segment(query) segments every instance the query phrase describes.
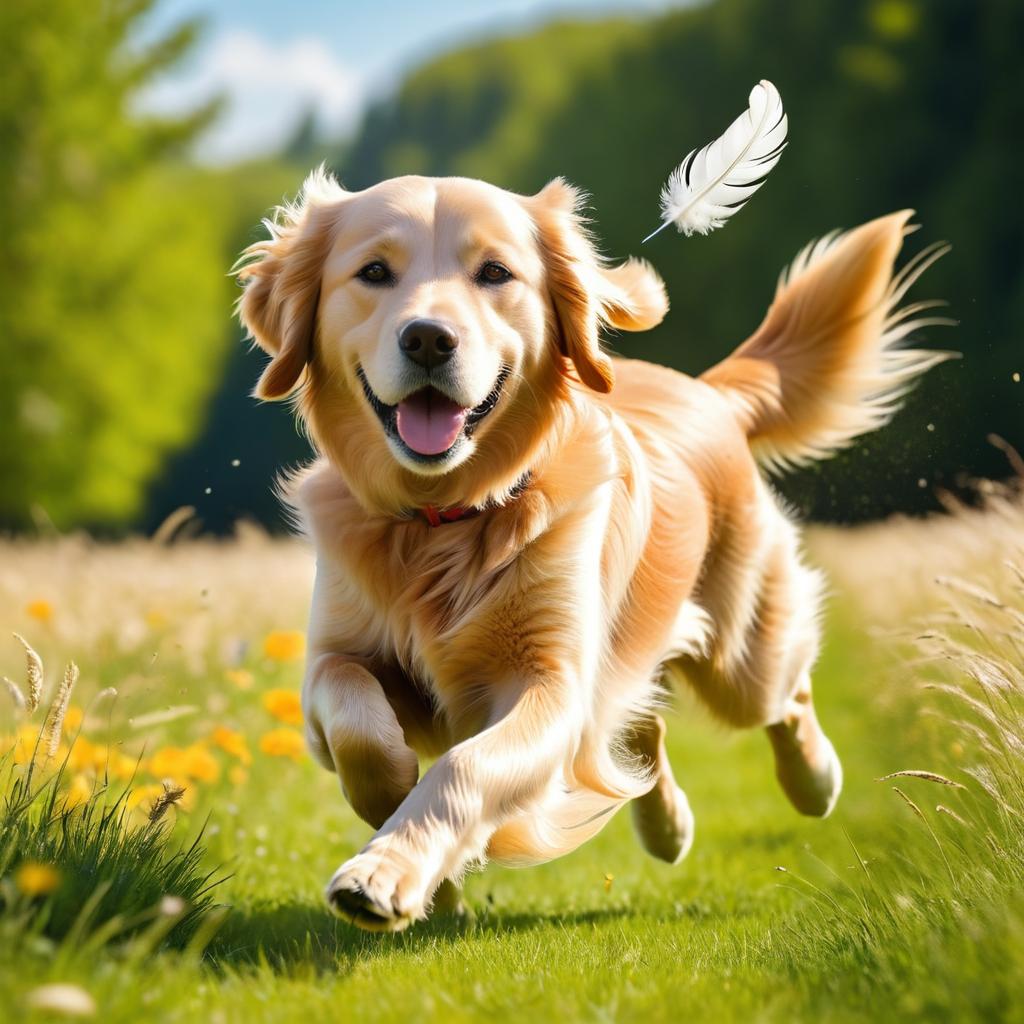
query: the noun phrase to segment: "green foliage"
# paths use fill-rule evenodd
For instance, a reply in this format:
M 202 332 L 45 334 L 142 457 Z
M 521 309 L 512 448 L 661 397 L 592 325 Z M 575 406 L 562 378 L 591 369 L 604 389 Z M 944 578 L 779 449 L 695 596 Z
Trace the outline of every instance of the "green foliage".
M 223 326 L 231 299 L 222 259 L 222 229 L 215 211 L 195 200 L 193 175 L 172 161 L 213 112 L 208 108 L 177 122 L 133 115 L 132 101 L 141 86 L 188 51 L 197 29 L 190 23 L 142 51 L 130 43 L 133 30 L 152 4 L 143 0 L 113 0 L 100 4 L 55 0 L 44 4 L 17 2 L 0 6 L 0 32 L 10 56 L 0 64 L 0 311 L 3 369 L 0 380 L 0 524 L 24 526 L 35 516 L 50 517 L 57 525 L 125 523 L 140 512 L 144 486 L 159 468 L 163 454 L 191 438 L 225 351 Z

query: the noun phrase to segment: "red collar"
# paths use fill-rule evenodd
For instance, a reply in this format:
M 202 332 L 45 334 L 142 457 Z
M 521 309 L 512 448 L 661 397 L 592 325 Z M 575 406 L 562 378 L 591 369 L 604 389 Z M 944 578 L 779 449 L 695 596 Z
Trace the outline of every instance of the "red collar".
M 489 508 L 497 507 L 496 503 L 490 502 L 481 507 L 475 506 L 454 506 L 442 509 L 433 505 L 427 505 L 417 510 L 432 528 L 474 517 Z M 518 497 L 526 488 L 530 482 L 532 475 L 528 470 L 509 492 L 509 499 Z
M 445 509 L 441 509 L 433 505 L 427 505 L 419 510 L 427 521 L 430 527 L 438 527 L 444 524 L 455 522 L 472 517 L 480 513 L 481 509 L 476 507 L 469 507 L 457 506 Z

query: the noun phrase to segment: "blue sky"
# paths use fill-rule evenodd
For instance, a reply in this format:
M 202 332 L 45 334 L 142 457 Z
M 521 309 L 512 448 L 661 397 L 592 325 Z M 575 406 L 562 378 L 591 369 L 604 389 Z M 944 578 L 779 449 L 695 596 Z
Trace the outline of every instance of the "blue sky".
M 324 129 L 341 135 L 354 127 L 367 103 L 392 89 L 402 71 L 432 55 L 471 39 L 520 31 L 562 16 L 597 17 L 618 13 L 646 16 L 676 5 L 670 0 L 450 0 L 443 3 L 410 2 L 368 3 L 333 0 L 163 0 L 150 17 L 142 37 L 160 33 L 185 18 L 197 16 L 207 21 L 203 40 L 185 64 L 149 88 L 139 101 L 143 109 L 167 112 L 183 111 L 214 94 L 224 94 L 228 105 L 219 122 L 200 140 L 195 155 L 205 163 L 224 163 L 273 150 L 288 137 L 299 114 L 313 106 Z

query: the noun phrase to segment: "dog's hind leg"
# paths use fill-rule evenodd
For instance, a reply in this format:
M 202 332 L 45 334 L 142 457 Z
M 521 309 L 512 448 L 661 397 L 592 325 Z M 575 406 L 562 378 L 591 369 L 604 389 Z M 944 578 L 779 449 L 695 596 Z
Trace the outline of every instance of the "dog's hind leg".
M 840 762 L 833 746 L 819 725 L 812 700 L 810 678 L 806 674 L 787 703 L 781 720 L 767 726 L 766 731 L 774 751 L 776 775 L 783 790 L 796 810 L 805 815 L 825 817 L 832 811 L 842 786 L 842 771 Z
M 676 864 L 684 858 L 692 845 L 694 834 L 694 818 L 686 795 L 675 781 L 665 746 L 666 724 L 659 715 L 653 715 L 634 731 L 629 740 L 630 749 L 641 756 L 652 766 L 655 777 L 655 784 L 648 793 L 631 801 L 631 814 L 635 830 L 645 850 L 653 856 L 671 864 Z

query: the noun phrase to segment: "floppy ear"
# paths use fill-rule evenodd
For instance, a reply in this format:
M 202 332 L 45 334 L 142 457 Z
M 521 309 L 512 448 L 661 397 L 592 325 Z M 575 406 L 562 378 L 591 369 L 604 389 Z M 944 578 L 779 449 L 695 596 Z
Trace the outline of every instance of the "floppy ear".
M 580 210 L 582 199 L 580 192 L 558 177 L 530 200 L 548 276 L 548 285 L 554 307 L 562 352 L 572 362 L 581 381 L 593 390 L 604 393 L 610 391 L 614 383 L 614 373 L 610 359 L 600 348 L 600 329 L 604 325 L 631 331 L 646 330 L 660 323 L 668 309 L 664 287 L 660 278 L 645 261 L 631 259 L 616 267 L 605 266 L 589 237 Z
M 244 288 L 237 307 L 239 318 L 255 342 L 272 357 L 252 393 L 259 398 L 270 401 L 286 397 L 296 388 L 312 355 L 323 264 L 332 242 L 340 205 L 348 193 L 322 168 L 307 177 L 296 203 L 279 207 L 273 220 L 264 221 L 271 237 L 247 247 L 239 261 L 237 275 Z

